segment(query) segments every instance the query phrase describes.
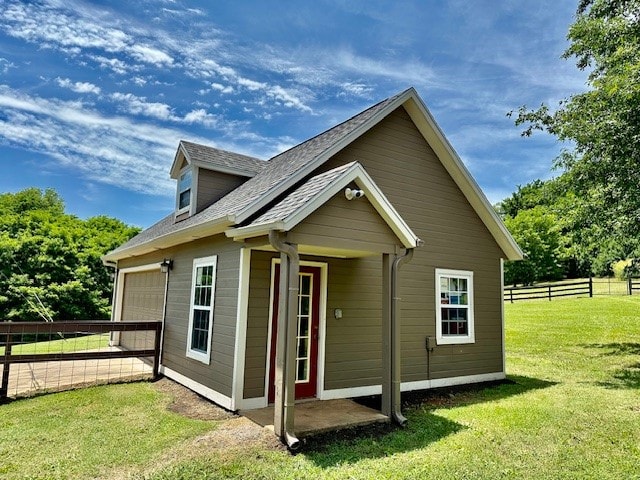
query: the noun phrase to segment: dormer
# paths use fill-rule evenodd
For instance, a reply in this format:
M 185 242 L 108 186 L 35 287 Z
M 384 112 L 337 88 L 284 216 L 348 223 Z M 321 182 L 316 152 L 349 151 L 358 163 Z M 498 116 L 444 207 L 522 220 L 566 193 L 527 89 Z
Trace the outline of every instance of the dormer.
M 194 215 L 214 203 L 252 177 L 262 169 L 266 162 L 255 158 L 210 147 L 181 140 L 170 172 L 171 178 L 177 180 L 175 211 L 175 220 L 179 221 Z

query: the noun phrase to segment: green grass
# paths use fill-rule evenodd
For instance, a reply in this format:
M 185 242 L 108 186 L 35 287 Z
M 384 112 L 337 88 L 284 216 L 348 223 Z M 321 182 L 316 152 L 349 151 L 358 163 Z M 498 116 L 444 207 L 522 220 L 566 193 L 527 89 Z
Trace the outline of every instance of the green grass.
M 0 406 L 0 476 L 4 478 L 88 478 L 108 471 L 111 463 L 131 465 L 131 478 L 166 479 L 248 478 L 323 479 L 401 479 L 570 478 L 627 479 L 640 477 L 640 296 L 557 299 L 549 301 L 530 301 L 506 305 L 508 372 L 514 383 L 474 390 L 429 395 L 404 411 L 409 420 L 408 428 L 334 440 L 295 455 L 249 443 L 241 448 L 206 451 L 157 465 L 157 457 L 181 439 L 192 438 L 213 425 L 181 419 L 164 411 L 162 397 L 145 384 L 111 386 L 46 396 Z
M 17 401 L 0 406 L 0 479 L 80 479 L 111 475 L 115 471 L 125 472 L 138 466 L 152 462 L 163 452 L 184 440 L 214 428 L 213 423 L 188 419 L 166 410 L 167 398 L 155 390 L 151 383 L 136 383 L 94 387 Z
M 20 344 L 12 346 L 11 354 L 30 354 L 53 353 L 73 352 L 77 351 L 104 348 L 108 346 L 110 336 L 108 332 L 104 334 L 97 334 L 64 339 Z M 0 355 L 4 354 L 5 348 L 0 346 Z

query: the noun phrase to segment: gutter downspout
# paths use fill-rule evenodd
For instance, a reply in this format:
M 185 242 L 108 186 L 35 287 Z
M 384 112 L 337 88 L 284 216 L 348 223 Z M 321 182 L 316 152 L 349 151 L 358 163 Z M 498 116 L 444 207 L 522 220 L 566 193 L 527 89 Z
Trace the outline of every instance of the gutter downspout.
M 115 314 L 117 295 L 118 284 L 119 274 L 118 261 L 113 262 L 109 261 L 103 263 L 105 267 L 109 267 L 114 269 L 114 275 L 112 296 L 111 309 L 111 317 L 110 321 L 115 323 Z M 116 332 L 111 331 L 109 337 L 109 345 L 112 346 L 116 341 L 115 337 Z
M 393 420 L 401 426 L 405 426 L 408 420 L 401 414 L 401 343 L 400 320 L 400 313 L 398 291 L 398 274 L 400 267 L 412 259 L 414 251 L 414 248 L 406 250 L 405 254 L 401 256 L 397 256 L 392 263 L 391 280 L 391 296 L 392 298 L 391 311 L 391 415 Z
M 274 412 L 274 425 L 276 432 L 282 441 L 292 450 L 297 450 L 300 445 L 299 439 L 294 434 L 295 375 L 294 365 L 295 361 L 295 340 L 297 332 L 298 292 L 299 284 L 299 257 L 296 246 L 284 242 L 276 230 L 269 230 L 269 244 L 281 254 L 280 279 L 280 295 L 278 309 L 278 333 L 276 349 L 276 394 Z

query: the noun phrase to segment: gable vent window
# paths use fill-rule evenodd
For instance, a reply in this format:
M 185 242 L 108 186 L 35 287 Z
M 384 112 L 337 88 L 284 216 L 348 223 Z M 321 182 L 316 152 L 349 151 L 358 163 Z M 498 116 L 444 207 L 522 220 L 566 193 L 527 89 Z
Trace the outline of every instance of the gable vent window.
M 191 168 L 188 168 L 182 172 L 181 172 L 178 183 L 178 210 L 182 210 L 188 208 L 191 203 L 192 172 Z

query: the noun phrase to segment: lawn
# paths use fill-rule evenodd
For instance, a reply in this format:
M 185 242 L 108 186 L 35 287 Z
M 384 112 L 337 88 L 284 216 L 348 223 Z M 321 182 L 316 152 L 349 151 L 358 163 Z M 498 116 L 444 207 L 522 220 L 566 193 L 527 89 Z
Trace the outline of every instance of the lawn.
M 60 338 L 54 340 L 30 343 L 18 344 L 12 345 L 11 354 L 31 354 L 72 352 L 86 350 L 90 350 L 108 347 L 110 335 L 109 333 L 88 335 L 64 339 Z M 0 355 L 4 354 L 5 347 L 0 345 Z
M 315 445 L 296 455 L 263 444 L 247 442 L 240 448 L 208 449 L 166 460 L 170 450 L 186 452 L 199 442 L 193 439 L 223 423 L 189 420 L 166 410 L 167 399 L 147 383 L 101 387 L 40 397 L 0 406 L 0 478 L 118 478 L 118 472 L 127 471 L 130 478 L 159 479 L 252 478 L 336 478 L 432 478 L 436 479 L 487 478 L 640 478 L 640 297 L 606 297 L 523 302 L 506 305 L 508 372 L 512 383 L 484 388 L 425 395 L 423 400 L 404 408 L 410 425 L 404 430 L 382 431 Z M 119 466 L 115 473 L 108 468 L 114 463 Z

